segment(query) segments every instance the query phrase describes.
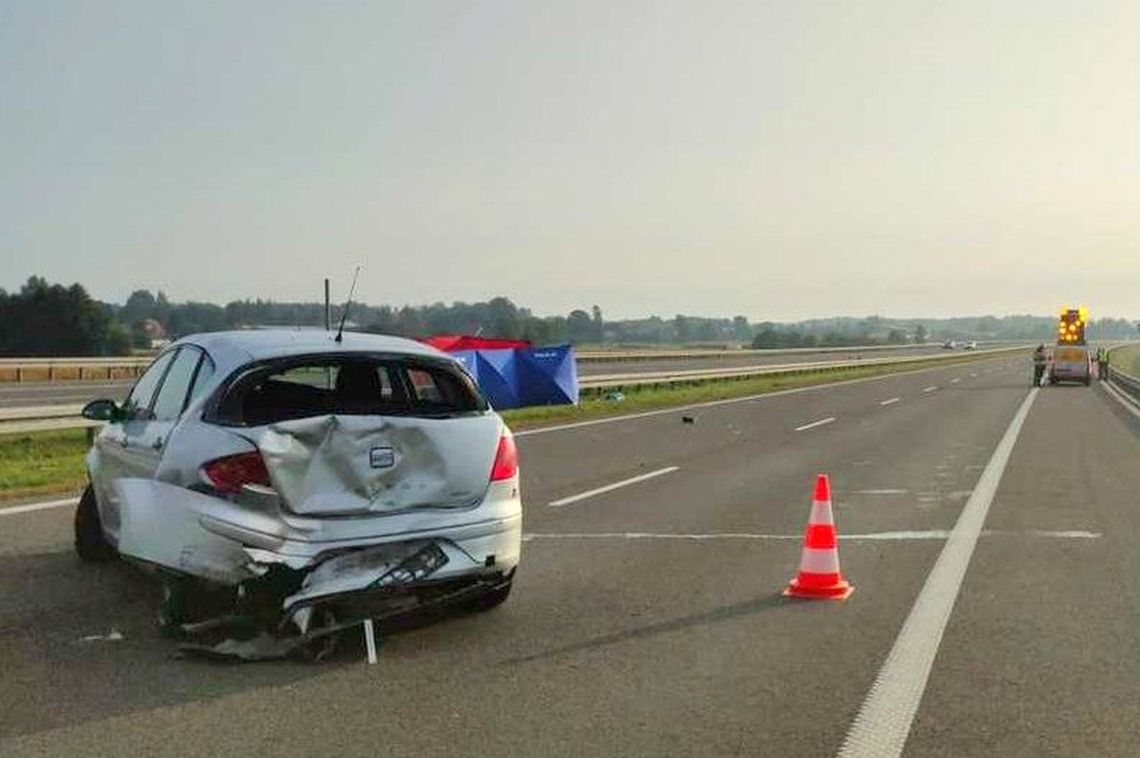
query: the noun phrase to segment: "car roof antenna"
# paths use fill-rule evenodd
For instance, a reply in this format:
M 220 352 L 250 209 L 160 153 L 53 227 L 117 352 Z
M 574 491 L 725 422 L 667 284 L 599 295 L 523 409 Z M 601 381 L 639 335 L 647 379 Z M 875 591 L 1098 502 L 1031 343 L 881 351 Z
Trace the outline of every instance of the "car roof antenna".
M 343 338 L 343 332 L 350 305 L 351 305 L 360 268 L 358 265 L 355 270 L 348 298 L 344 307 L 338 328 L 338 331 L 334 339 L 337 344 L 341 343 Z

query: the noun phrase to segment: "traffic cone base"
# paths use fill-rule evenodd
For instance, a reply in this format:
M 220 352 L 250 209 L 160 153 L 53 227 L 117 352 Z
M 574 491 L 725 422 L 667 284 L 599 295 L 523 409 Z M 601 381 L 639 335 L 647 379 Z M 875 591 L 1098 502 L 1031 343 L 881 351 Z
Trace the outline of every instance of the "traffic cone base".
M 819 587 L 801 585 L 797 578 L 792 580 L 782 594 L 786 597 L 813 599 L 823 599 L 844 600 L 852 594 L 855 588 L 843 579 L 829 586 Z

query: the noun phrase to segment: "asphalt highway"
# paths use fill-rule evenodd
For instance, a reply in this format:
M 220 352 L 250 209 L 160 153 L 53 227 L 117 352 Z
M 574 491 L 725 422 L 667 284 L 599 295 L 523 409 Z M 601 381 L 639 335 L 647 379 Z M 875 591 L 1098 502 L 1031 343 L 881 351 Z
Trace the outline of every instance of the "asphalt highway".
M 587 361 L 579 363 L 578 370 L 580 376 L 608 375 L 653 372 L 745 367 L 776 364 L 820 362 L 866 358 L 884 358 L 896 355 L 940 354 L 944 352 L 937 344 L 927 347 L 897 349 L 854 350 L 832 352 L 778 353 L 771 355 L 758 354 L 750 352 L 741 356 L 710 358 L 686 358 L 626 361 Z M 123 399 L 134 380 L 92 381 L 30 382 L 26 383 L 0 382 L 0 407 L 24 407 L 63 404 L 80 404 L 96 398 Z
M 1099 386 L 1029 389 L 1029 359 L 1003 358 L 616 420 L 519 433 L 527 539 L 514 595 L 497 611 L 448 619 L 385 636 L 377 665 L 366 666 L 359 640 L 348 640 L 332 662 L 225 665 L 179 659 L 153 626 L 156 585 L 128 565 L 82 566 L 70 552 L 70 505 L 0 514 L 0 755 L 433 755 L 711 755 L 833 756 L 856 734 L 881 746 L 902 728 L 906 756 L 1140 755 L 1140 659 L 1140 517 L 1133 506 L 1140 483 L 1140 422 Z M 856 591 L 844 602 L 788 600 L 779 594 L 796 571 L 816 473 L 831 476 L 843 572 Z M 886 748 L 856 754 L 897 755 Z
M 132 385 L 134 380 L 119 380 L 113 381 L 94 380 L 88 381 L 34 382 L 21 383 L 9 382 L 0 383 L 0 408 L 9 407 L 24 407 L 75 404 L 81 404 L 93 399 L 106 398 L 119 400 L 124 398 Z

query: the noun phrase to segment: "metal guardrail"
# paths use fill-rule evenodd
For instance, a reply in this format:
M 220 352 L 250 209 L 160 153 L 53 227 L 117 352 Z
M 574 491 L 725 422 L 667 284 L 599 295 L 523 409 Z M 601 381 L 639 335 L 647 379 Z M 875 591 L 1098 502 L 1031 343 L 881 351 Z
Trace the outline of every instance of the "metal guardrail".
M 50 381 L 73 380 L 109 380 L 135 378 L 153 361 L 153 357 L 79 358 L 68 358 L 0 358 L 0 382 Z
M 815 373 L 824 373 L 850 368 L 884 366 L 905 366 L 918 363 L 960 362 L 994 356 L 1027 349 L 1026 344 L 1010 347 L 945 354 L 931 354 L 898 358 L 873 358 L 837 361 L 741 367 L 726 369 L 704 369 L 666 372 L 651 372 L 583 377 L 578 384 L 586 395 L 612 390 L 621 390 L 648 386 L 657 387 L 713 381 L 730 381 L 762 376 L 797 375 Z M 57 429 L 96 428 L 102 424 L 79 417 L 82 405 L 69 404 L 51 406 L 0 408 L 0 434 L 19 433 Z
M 20 434 L 34 432 L 79 429 L 88 429 L 88 440 L 93 438 L 95 432 L 104 423 L 81 418 L 82 405 L 68 404 L 64 405 L 26 407 L 0 408 L 0 434 Z
M 928 354 L 898 358 L 873 358 L 791 364 L 765 365 L 724 369 L 704 369 L 663 372 L 642 372 L 630 374 L 600 375 L 580 377 L 579 388 L 589 391 L 621 390 L 627 387 L 660 386 L 706 381 L 737 380 L 761 376 L 788 375 L 811 373 L 822 373 L 849 368 L 915 364 L 920 363 L 962 361 L 1027 349 L 1028 345 L 1017 345 L 1008 347 L 943 354 Z
M 1123 349 L 1140 350 L 1140 346 L 1133 344 L 1118 344 L 1110 347 L 1109 352 L 1109 359 L 1108 378 L 1109 384 L 1140 405 L 1140 377 L 1135 376 L 1120 368 L 1120 359 L 1117 353 Z
M 120 356 L 116 357 L 13 357 L 0 358 L 0 367 L 17 365 L 32 366 L 62 365 L 71 366 L 81 365 L 90 366 L 108 366 L 148 365 L 153 360 L 155 356 L 139 356 L 133 357 Z
M 1122 370 L 1111 365 L 1110 363 L 1108 380 L 1111 384 L 1138 404 L 1140 404 L 1140 378 L 1127 373 Z

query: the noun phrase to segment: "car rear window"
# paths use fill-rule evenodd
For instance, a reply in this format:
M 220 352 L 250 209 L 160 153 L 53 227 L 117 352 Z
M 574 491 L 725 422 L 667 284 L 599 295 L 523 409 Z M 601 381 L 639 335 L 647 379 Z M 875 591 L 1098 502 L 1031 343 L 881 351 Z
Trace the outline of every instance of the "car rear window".
M 457 366 L 389 358 L 365 359 L 354 356 L 342 358 L 325 357 L 274 363 L 255 368 L 238 378 L 221 399 L 213 416 L 217 422 L 230 425 L 257 426 L 292 419 L 331 414 L 442 417 L 487 411 L 488 406 L 467 374 Z

